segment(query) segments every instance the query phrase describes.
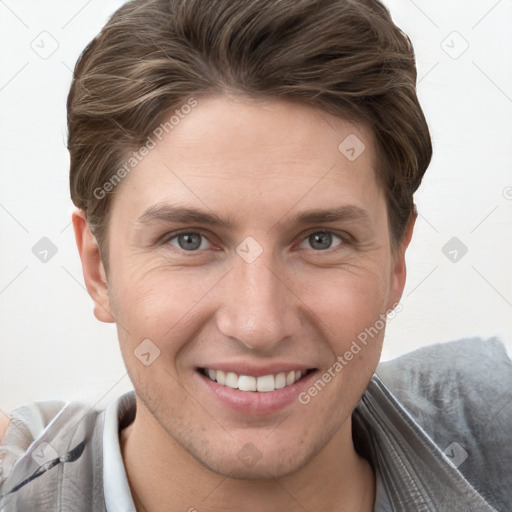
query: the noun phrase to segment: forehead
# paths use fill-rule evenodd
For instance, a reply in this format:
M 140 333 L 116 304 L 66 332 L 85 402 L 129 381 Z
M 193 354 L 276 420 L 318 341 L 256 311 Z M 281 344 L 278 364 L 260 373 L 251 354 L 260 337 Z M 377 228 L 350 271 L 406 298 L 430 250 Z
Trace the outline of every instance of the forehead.
M 208 97 L 197 99 L 197 106 L 173 117 L 173 123 L 162 124 L 157 136 L 152 135 L 151 149 L 124 181 L 116 195 L 115 202 L 129 202 L 133 211 L 139 212 L 157 203 L 172 203 L 183 200 L 218 210 L 235 205 L 261 210 L 271 214 L 271 204 L 292 207 L 296 203 L 306 207 L 318 207 L 318 202 L 348 203 L 363 207 L 365 203 L 377 203 L 380 194 L 375 177 L 375 147 L 370 130 L 303 104 L 281 101 L 258 101 L 235 97 Z M 163 119 L 164 123 L 171 118 L 172 113 Z

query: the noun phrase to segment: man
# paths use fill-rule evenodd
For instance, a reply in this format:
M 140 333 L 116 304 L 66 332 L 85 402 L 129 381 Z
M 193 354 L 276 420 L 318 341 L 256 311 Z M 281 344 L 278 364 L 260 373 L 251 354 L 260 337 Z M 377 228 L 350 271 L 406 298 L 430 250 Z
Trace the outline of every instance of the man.
M 241 510 L 366 512 L 455 510 L 506 511 L 512 497 L 508 483 L 511 364 L 498 340 L 469 340 L 431 347 L 378 367 L 387 316 L 396 314 L 406 278 L 405 253 L 412 235 L 416 215 L 413 196 L 432 157 L 429 133 L 415 90 L 416 72 L 411 44 L 378 1 L 320 0 L 133 0 L 119 10 L 82 55 L 76 67 L 68 103 L 71 196 L 77 208 L 73 222 L 85 280 L 99 321 L 116 323 L 123 357 L 135 389 L 101 412 L 80 404 L 43 403 L 14 410 L 3 444 L 2 510 L 201 511 Z

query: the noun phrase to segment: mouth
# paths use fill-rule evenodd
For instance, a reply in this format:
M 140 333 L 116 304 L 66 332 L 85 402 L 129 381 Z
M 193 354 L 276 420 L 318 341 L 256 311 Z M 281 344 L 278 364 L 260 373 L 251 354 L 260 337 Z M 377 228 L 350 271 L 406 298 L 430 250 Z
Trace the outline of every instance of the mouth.
M 195 373 L 199 379 L 200 387 L 205 394 L 205 403 L 218 404 L 225 412 L 229 410 L 243 417 L 244 423 L 250 415 L 252 418 L 276 414 L 298 402 L 297 398 L 311 383 L 319 372 L 317 368 L 298 367 L 294 369 L 288 364 L 276 365 L 272 368 L 257 368 L 249 365 L 239 364 L 236 373 L 231 365 L 224 365 L 219 368 L 211 368 L 203 367 L 197 368 Z
M 268 393 L 283 389 L 292 386 L 299 381 L 305 378 L 316 369 L 301 369 L 258 376 L 248 375 L 240 375 L 231 371 L 225 371 L 207 368 L 199 368 L 198 371 L 206 378 L 222 386 L 244 392 Z

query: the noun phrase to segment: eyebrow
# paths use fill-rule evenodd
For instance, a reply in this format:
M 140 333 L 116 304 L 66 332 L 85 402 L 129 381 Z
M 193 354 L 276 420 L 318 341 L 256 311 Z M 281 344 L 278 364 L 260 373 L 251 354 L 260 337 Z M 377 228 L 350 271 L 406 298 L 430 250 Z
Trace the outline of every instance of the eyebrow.
M 357 221 L 361 221 L 366 224 L 369 224 L 371 219 L 369 214 L 366 210 L 354 205 L 347 205 L 332 209 L 314 209 L 305 211 L 301 213 L 295 218 L 295 222 L 299 224 L 320 223 L 325 223 L 339 221 L 349 221 L 353 222 Z
M 146 226 L 155 222 L 174 223 L 195 223 L 207 225 L 214 227 L 223 227 L 231 230 L 235 224 L 234 220 L 230 219 L 223 219 L 213 212 L 206 211 L 187 207 L 179 207 L 166 204 L 157 204 L 150 207 L 137 219 L 136 223 L 143 226 Z M 275 225 L 284 223 L 289 224 L 303 224 L 326 223 L 339 221 L 356 222 L 360 222 L 366 225 L 370 225 L 371 221 L 369 213 L 365 210 L 355 205 L 345 205 L 332 209 L 321 209 L 321 208 L 306 210 L 286 221 L 287 214 L 274 224 Z
M 166 204 L 157 204 L 150 207 L 137 219 L 136 223 L 145 226 L 154 222 L 177 223 L 198 223 L 207 225 L 225 227 L 230 228 L 234 224 L 230 221 L 224 220 L 214 213 L 200 210 L 195 208 L 183 207 L 177 207 Z

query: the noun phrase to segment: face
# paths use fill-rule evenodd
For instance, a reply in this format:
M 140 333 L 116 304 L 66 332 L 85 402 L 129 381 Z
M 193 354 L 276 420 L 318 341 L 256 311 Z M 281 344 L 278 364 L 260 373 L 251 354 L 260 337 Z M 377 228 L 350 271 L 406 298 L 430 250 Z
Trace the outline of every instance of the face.
M 244 478 L 288 475 L 350 436 L 350 417 L 378 363 L 384 331 L 382 318 L 399 301 L 405 278 L 402 248 L 392 257 L 384 195 L 374 178 L 378 163 L 370 131 L 307 106 L 284 102 L 260 102 L 231 98 L 198 98 L 198 105 L 142 160 L 117 188 L 110 217 L 108 296 L 95 299 L 117 322 L 122 353 L 138 398 L 137 419 L 155 436 L 181 447 L 200 464 L 220 474 Z M 359 156 L 362 146 L 354 146 L 355 137 L 366 146 Z M 360 340 L 373 328 L 365 343 Z M 105 312 L 98 317 L 109 320 Z

